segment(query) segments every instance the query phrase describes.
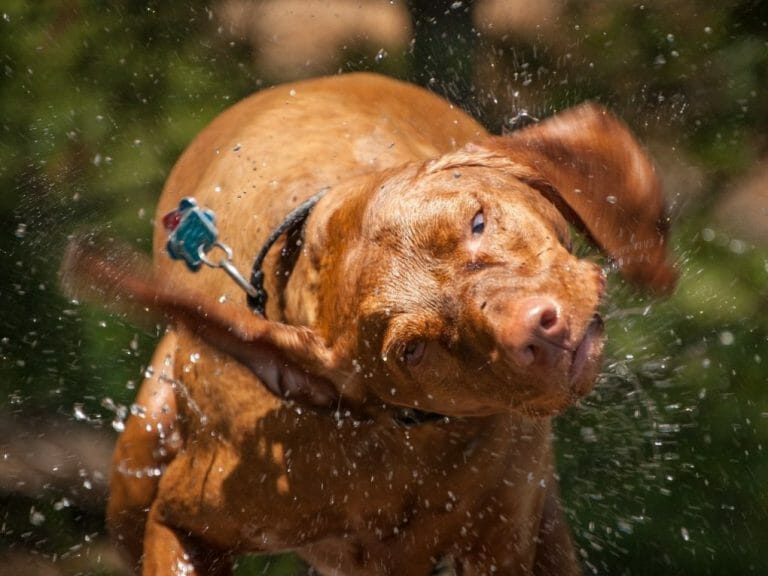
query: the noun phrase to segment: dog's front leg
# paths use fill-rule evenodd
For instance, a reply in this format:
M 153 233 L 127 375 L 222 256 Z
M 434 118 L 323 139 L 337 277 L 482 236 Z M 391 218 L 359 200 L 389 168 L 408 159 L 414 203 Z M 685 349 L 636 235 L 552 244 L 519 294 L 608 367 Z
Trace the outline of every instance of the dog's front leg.
M 177 574 L 187 576 L 230 576 L 232 572 L 232 559 L 230 555 L 211 549 L 187 534 L 164 523 L 158 511 L 157 501 L 150 510 L 147 521 L 144 542 L 144 554 L 142 562 L 142 576 L 165 576 Z
M 147 369 L 147 373 L 136 399 L 136 413 L 130 416 L 125 424 L 125 428 L 118 440 L 113 457 L 110 485 L 110 494 L 107 512 L 107 521 L 112 538 L 134 569 L 138 569 L 142 552 L 147 512 L 155 499 L 163 467 L 174 458 L 178 449 L 179 440 L 176 429 L 176 405 L 173 388 L 169 382 L 172 372 L 171 358 L 176 354 L 177 339 L 175 333 L 169 331 L 160 342 Z

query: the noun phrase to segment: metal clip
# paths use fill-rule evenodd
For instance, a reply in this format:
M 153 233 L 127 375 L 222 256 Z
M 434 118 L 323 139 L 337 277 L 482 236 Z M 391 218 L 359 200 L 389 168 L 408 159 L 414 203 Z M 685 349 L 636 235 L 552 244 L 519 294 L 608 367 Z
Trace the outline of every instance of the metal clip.
M 258 293 L 257 289 L 246 280 L 232 262 L 233 253 L 229 246 L 216 240 L 210 248 L 219 248 L 224 252 L 225 256 L 217 262 L 211 261 L 208 257 L 206 251 L 203 250 L 203 246 L 199 247 L 198 256 L 203 263 L 212 268 L 222 268 L 249 296 L 256 297 Z

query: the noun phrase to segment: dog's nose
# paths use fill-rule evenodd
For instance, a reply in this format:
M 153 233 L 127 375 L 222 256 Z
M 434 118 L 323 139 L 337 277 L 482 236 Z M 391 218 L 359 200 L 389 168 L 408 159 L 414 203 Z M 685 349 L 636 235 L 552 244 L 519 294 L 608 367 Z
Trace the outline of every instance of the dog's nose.
M 536 364 L 546 367 L 553 367 L 567 346 L 568 331 L 567 324 L 558 304 L 552 297 L 537 296 L 524 299 L 512 307 L 512 314 L 506 320 L 501 339 L 501 343 L 514 363 L 523 369 Z

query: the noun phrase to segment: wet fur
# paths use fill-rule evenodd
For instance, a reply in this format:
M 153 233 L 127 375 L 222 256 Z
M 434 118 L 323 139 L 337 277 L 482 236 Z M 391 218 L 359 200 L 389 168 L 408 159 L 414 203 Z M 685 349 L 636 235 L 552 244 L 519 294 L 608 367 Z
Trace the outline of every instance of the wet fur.
M 306 222 L 302 252 L 289 276 L 275 247 L 266 262 L 267 320 L 251 314 L 239 289 L 220 271 L 190 272 L 164 255 L 165 231 L 156 225 L 154 271 L 133 266 L 109 273 L 110 262 L 92 250 L 75 251 L 65 265 L 71 285 L 88 284 L 154 311 L 170 322 L 137 400 L 147 415 L 129 419 L 115 453 L 109 516 L 111 532 L 145 574 L 169 574 L 181 564 L 198 574 L 228 573 L 235 553 L 295 551 L 324 574 L 429 574 L 440 565 L 460 574 L 578 574 L 579 565 L 557 501 L 549 421 L 591 388 L 600 365 L 602 333 L 594 318 L 605 286 L 600 268 L 569 253 L 570 222 L 618 262 L 626 278 L 658 294 L 672 288 L 676 275 L 666 262 L 666 224 L 661 193 L 652 165 L 625 127 L 602 108 L 590 103 L 503 138 L 491 136 L 466 114 L 422 89 L 378 76 L 357 74 L 281 86 L 257 94 L 224 112 L 194 140 L 172 171 L 158 205 L 156 222 L 188 195 L 215 211 L 222 239 L 233 247 L 236 265 L 243 271 L 268 234 L 292 208 L 319 190 L 328 189 Z M 541 299 L 556 309 L 558 334 L 551 336 L 535 324 L 530 335 L 519 326 Z M 403 407 L 436 412 L 446 418 L 406 427 L 399 418 Z M 414 341 L 423 358 L 410 366 L 403 355 Z M 476 235 L 469 225 L 482 211 L 486 231 Z M 129 473 L 162 467 L 162 477 Z

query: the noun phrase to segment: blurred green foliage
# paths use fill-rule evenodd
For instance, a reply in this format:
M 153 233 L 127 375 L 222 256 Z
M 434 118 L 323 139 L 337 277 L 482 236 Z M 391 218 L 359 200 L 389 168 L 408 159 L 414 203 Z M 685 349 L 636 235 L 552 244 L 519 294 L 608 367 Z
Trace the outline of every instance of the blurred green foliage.
M 768 251 L 721 230 L 716 207 L 735 181 L 768 151 L 768 3 L 752 1 L 718 3 L 675 0 L 667 2 L 566 2 L 555 29 L 528 36 L 487 37 L 473 32 L 466 2 L 448 2 L 438 11 L 428 2 L 410 2 L 417 19 L 415 45 L 382 61 L 364 52 L 346 52 L 330 72 L 371 68 L 414 79 L 461 102 L 489 126 L 500 127 L 522 105 L 542 116 L 589 97 L 609 103 L 665 159 L 680 159 L 696 168 L 702 182 L 674 180 L 679 188 L 668 190 L 673 206 L 673 243 L 683 275 L 677 294 L 665 302 L 646 301 L 616 280 L 608 308 L 610 346 L 605 372 L 593 396 L 558 421 L 557 432 L 563 495 L 588 574 L 768 574 L 768 457 Z M 200 3 L 109 3 L 82 0 L 26 2 L 7 0 L 0 10 L 0 316 L 0 407 L 33 420 L 54 415 L 74 418 L 74 406 L 81 405 L 91 427 L 109 430 L 113 416 L 103 399 L 129 406 L 156 337 L 97 310 L 69 303 L 57 290 L 56 268 L 68 234 L 95 229 L 148 250 L 154 202 L 176 157 L 196 133 L 220 111 L 252 91 L 276 82 L 252 65 L 249 44 L 226 34 L 213 7 Z M 47 492 L 33 497 L 0 496 L 0 545 L 9 550 L 30 549 L 53 558 L 103 531 L 101 514 L 54 507 L 61 495 Z M 271 560 L 244 559 L 239 574 L 295 574 L 302 569 L 293 557 Z M 492 61 L 499 81 L 492 88 L 472 81 L 472 62 Z M 31 522 L 30 506 L 44 511 L 45 524 Z

